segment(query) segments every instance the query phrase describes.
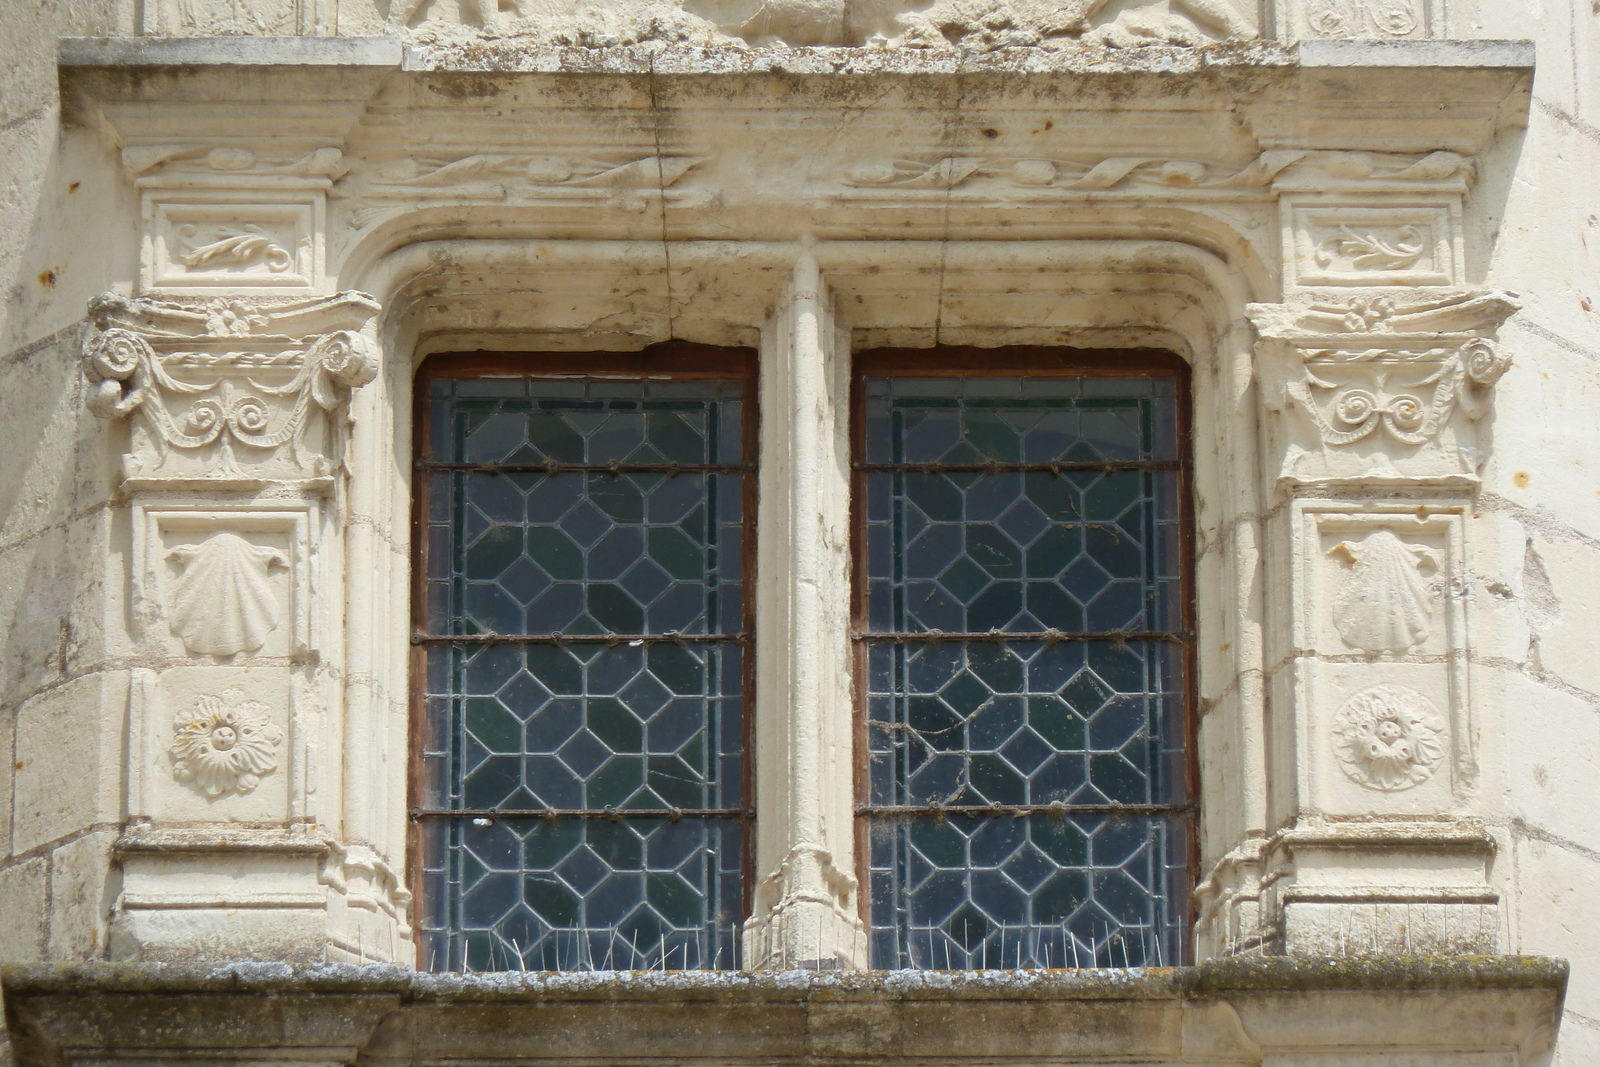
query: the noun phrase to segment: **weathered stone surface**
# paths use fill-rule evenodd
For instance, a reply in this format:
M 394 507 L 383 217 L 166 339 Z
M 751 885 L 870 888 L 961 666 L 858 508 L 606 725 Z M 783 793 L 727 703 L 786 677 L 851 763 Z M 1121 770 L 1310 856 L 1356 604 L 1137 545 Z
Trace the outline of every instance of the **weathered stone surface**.
M 253 1062 L 445 1063 L 469 1058 L 521 1063 L 638 1057 L 640 1049 L 666 1063 L 877 1062 L 1097 1062 L 1106 1057 L 1193 1065 L 1260 1060 L 1297 1064 L 1301 1054 L 1382 1047 L 1417 1064 L 1444 1064 L 1464 1043 L 1530 1064 L 1547 1049 L 1568 971 L 1559 961 L 1509 956 L 1378 960 L 1234 960 L 1169 970 L 1068 972 L 665 974 L 610 972 L 566 975 L 428 976 L 386 967 L 295 969 L 276 964 L 202 967 L 109 965 L 17 967 L 0 975 L 21 1065 L 248 1051 Z

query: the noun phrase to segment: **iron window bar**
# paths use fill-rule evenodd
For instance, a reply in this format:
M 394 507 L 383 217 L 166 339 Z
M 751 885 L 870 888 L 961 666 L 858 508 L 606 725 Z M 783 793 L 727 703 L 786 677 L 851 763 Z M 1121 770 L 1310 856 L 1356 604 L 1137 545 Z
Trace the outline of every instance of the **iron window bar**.
M 600 463 L 567 462 L 551 460 L 527 463 L 459 462 L 416 459 L 413 468 L 423 471 L 441 471 L 494 474 L 541 473 L 549 475 L 587 473 L 618 475 L 636 473 L 657 473 L 670 475 L 700 473 L 753 473 L 756 467 L 751 463 L 687 463 L 673 462 L 651 463 L 630 463 L 619 461 Z
M 520 819 L 556 820 L 561 819 L 593 819 L 616 821 L 627 819 L 667 819 L 673 821 L 685 818 L 728 818 L 751 819 L 756 814 L 752 808 L 649 808 L 627 809 L 611 807 L 572 809 L 543 808 L 537 809 L 476 808 L 441 809 L 437 808 L 412 808 L 408 816 L 414 821 L 445 818 L 503 820 Z
M 1067 631 L 1052 629 L 1040 631 L 949 631 L 931 629 L 919 631 L 880 632 L 852 630 L 852 640 L 860 642 L 879 642 L 893 644 L 936 644 L 944 642 L 1038 643 L 1053 644 L 1072 642 L 1109 642 L 1117 644 L 1140 641 L 1156 641 L 1183 644 L 1193 643 L 1196 633 L 1186 630 L 1164 631 Z
M 851 466 L 854 471 L 865 473 L 971 473 L 990 474 L 1020 472 L 1028 473 L 1033 472 L 1060 474 L 1077 472 L 1149 471 L 1186 469 L 1187 463 L 1177 460 L 1102 460 L 1098 461 L 1053 461 L 1035 462 L 983 461 L 967 463 L 919 462 L 854 462 Z
M 1017 819 L 1039 814 L 1060 817 L 1076 815 L 1179 815 L 1191 817 L 1198 812 L 1198 804 L 1192 802 L 1164 804 L 1137 804 L 1131 803 L 1077 804 L 1062 802 L 1041 804 L 915 805 L 857 805 L 853 812 L 858 816 L 909 818 L 930 816 L 947 817 L 964 816 L 969 818 L 1010 816 Z
M 445 644 L 515 645 L 544 644 L 561 646 L 571 644 L 597 644 L 609 646 L 656 644 L 730 644 L 750 645 L 753 635 L 746 632 L 727 634 L 699 634 L 670 631 L 656 634 L 622 634 L 609 632 L 597 634 L 546 634 L 524 635 L 493 633 L 459 635 L 412 633 L 410 640 L 412 645 Z

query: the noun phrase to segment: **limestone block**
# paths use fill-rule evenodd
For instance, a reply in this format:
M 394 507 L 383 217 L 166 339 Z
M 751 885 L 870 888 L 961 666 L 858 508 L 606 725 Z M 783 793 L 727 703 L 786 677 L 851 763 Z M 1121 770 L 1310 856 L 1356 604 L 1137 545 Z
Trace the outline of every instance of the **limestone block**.
M 98 824 L 115 823 L 122 818 L 124 708 L 127 700 L 127 675 L 122 672 L 99 672 L 62 683 L 27 700 L 17 712 L 14 827 L 13 850 L 24 851 Z
M 1584 609 L 1600 602 L 1600 550 L 1591 543 L 1574 540 L 1557 540 L 1534 534 L 1528 539 L 1521 585 L 1525 612 L 1537 635 L 1537 667 L 1561 682 L 1600 696 L 1600 657 L 1595 656 L 1595 626 Z
M 1515 834 L 1513 862 L 1515 866 L 1517 890 L 1515 899 L 1517 951 L 1525 953 L 1558 952 L 1571 962 L 1573 973 L 1565 1001 L 1566 1010 L 1589 1019 L 1600 1018 L 1600 948 L 1588 931 L 1591 920 L 1592 887 L 1600 883 L 1600 855 L 1554 841 L 1542 840 L 1536 830 Z
M 1480 702 L 1493 718 L 1485 723 L 1484 768 L 1485 793 L 1483 814 L 1493 819 L 1517 819 L 1541 827 L 1583 847 L 1600 849 L 1600 829 L 1584 807 L 1571 803 L 1568 783 L 1584 780 L 1600 758 L 1600 723 L 1592 699 L 1555 689 L 1523 674 L 1506 669 L 1479 669 Z
M 108 924 L 118 887 L 112 872 L 112 845 L 117 833 L 107 830 L 87 834 L 55 849 L 51 855 L 50 914 L 48 955 L 53 959 L 76 960 L 103 958 L 107 950 Z
M 48 929 L 49 860 L 45 857 L 34 858 L 0 867 L 0 913 L 8 917 L 0 926 L 0 958 L 10 963 L 45 959 Z
M 107 493 L 95 493 L 95 486 L 79 486 L 80 417 L 79 382 L 60 372 L 60 357 L 74 346 L 76 331 L 68 331 L 0 362 L 0 422 L 8 433 L 33 444 L 28 454 L 0 467 L 0 545 L 10 546 L 38 534 L 76 510 L 103 502 Z
M 15 774 L 14 759 L 14 744 L 17 721 L 16 710 L 8 707 L 0 707 L 0 857 L 8 857 L 14 854 L 11 844 L 12 834 Z
M 238 959 L 314 962 L 324 960 L 328 942 L 326 889 L 317 879 L 326 846 L 315 839 L 258 839 L 220 835 L 212 839 L 146 841 L 136 838 L 119 843 L 118 853 L 124 874 L 109 937 L 111 959 L 168 961 Z
M 1475 660 L 1520 663 L 1526 660 L 1533 631 L 1530 625 L 1530 612 L 1524 597 L 1528 531 L 1512 514 L 1497 510 L 1477 512 L 1472 521 L 1473 555 L 1470 574 L 1464 592 Z
M 96 667 L 106 656 L 106 641 L 117 635 L 107 632 L 106 621 L 114 618 L 119 609 L 123 582 L 106 580 L 108 568 L 114 575 L 122 562 L 121 552 L 110 544 L 116 511 L 108 509 L 59 523 L 50 531 L 0 551 L 0 615 L 10 623 L 0 635 L 0 689 L 12 700 L 22 700 L 34 692 Z

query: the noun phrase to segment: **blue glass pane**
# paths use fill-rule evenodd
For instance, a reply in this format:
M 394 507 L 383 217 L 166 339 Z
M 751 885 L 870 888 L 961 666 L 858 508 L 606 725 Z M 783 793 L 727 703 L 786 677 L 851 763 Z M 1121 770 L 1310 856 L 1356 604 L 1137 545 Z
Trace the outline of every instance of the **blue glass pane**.
M 429 888 L 423 915 L 424 961 L 431 970 L 612 970 L 730 969 L 739 967 L 738 931 L 742 914 L 743 829 L 739 819 L 607 819 L 487 819 L 428 822 L 424 828 L 424 879 Z
M 870 838 L 871 953 L 874 967 L 952 969 L 1173 966 L 1184 959 L 1188 828 L 1179 816 L 1039 815 L 1020 818 L 955 815 L 873 820 Z

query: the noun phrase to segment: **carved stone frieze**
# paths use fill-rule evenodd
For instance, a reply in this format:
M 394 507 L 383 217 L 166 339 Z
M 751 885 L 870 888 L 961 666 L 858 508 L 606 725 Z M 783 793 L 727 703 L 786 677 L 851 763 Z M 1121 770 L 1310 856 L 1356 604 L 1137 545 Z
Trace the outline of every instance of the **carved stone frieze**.
M 509 204 L 545 207 L 589 207 L 600 204 L 629 213 L 643 212 L 653 201 L 685 206 L 706 198 L 706 192 L 672 187 L 706 159 L 691 155 L 622 153 L 610 158 L 491 152 L 453 158 L 427 155 L 408 156 L 358 168 L 335 186 L 333 195 L 344 201 L 348 216 L 358 230 L 402 212 L 440 204 Z
M 103 296 L 91 303 L 93 327 L 84 344 L 84 371 L 89 383 L 86 405 L 104 419 L 128 418 L 132 425 L 130 448 L 124 460 L 124 476 L 135 483 L 324 481 L 343 468 L 346 432 L 345 409 L 351 390 L 372 380 L 378 369 L 377 345 L 362 331 L 378 307 L 364 294 L 346 293 L 331 298 L 293 301 L 258 299 L 163 301 Z
M 1372 193 L 1400 191 L 1425 197 L 1456 197 L 1473 174 L 1470 161 L 1452 151 L 1417 154 L 1269 149 L 1251 158 L 1229 160 L 1157 155 L 1101 154 L 1022 156 L 999 153 L 866 158 L 852 162 L 838 177 L 837 199 L 930 199 L 958 190 L 962 198 L 1029 201 L 1104 195 L 1229 197 L 1267 188 L 1292 194 L 1305 190 Z M 1403 260 L 1407 254 L 1399 246 L 1421 242 L 1408 270 L 1426 257 L 1427 280 L 1434 280 L 1435 241 L 1448 238 L 1433 207 L 1356 210 L 1325 204 L 1308 204 L 1301 226 L 1316 239 L 1305 255 L 1323 257 L 1323 269 L 1337 275 L 1332 284 L 1367 284 L 1366 271 L 1388 265 L 1388 256 L 1375 245 L 1369 249 L 1338 244 L 1345 224 L 1370 232 L 1350 235 L 1351 242 L 1381 242 Z
M 1256 38 L 1258 27 L 1228 0 L 964 0 L 940 0 L 928 7 L 909 0 L 830 0 L 824 4 L 800 0 L 624 0 L 604 5 L 566 3 L 539 5 L 526 0 L 398 0 L 389 8 L 390 23 L 416 28 L 419 38 L 450 41 L 463 39 L 482 27 L 497 37 L 516 37 L 549 44 L 601 48 L 655 41 L 718 45 L 739 44 L 807 46 L 872 44 L 880 47 L 980 51 L 1019 47 L 1076 48 L 1196 47 Z
M 1362 294 L 1336 300 L 1311 300 L 1289 305 L 1249 305 L 1248 312 L 1259 333 L 1264 381 L 1269 382 L 1268 409 L 1280 406 L 1269 393 L 1276 391 L 1288 409 L 1280 434 L 1283 457 L 1279 479 L 1289 482 L 1338 480 L 1475 479 L 1482 459 L 1477 426 L 1490 409 L 1493 387 L 1510 366 L 1512 358 L 1494 341 L 1494 332 L 1520 305 L 1506 293 L 1458 294 L 1416 303 L 1402 303 L 1392 294 Z
M 1433 35 L 1436 20 L 1431 10 L 1437 0 L 1297 0 L 1296 30 L 1302 36 L 1316 38 L 1366 38 L 1388 40 L 1429 37 Z

